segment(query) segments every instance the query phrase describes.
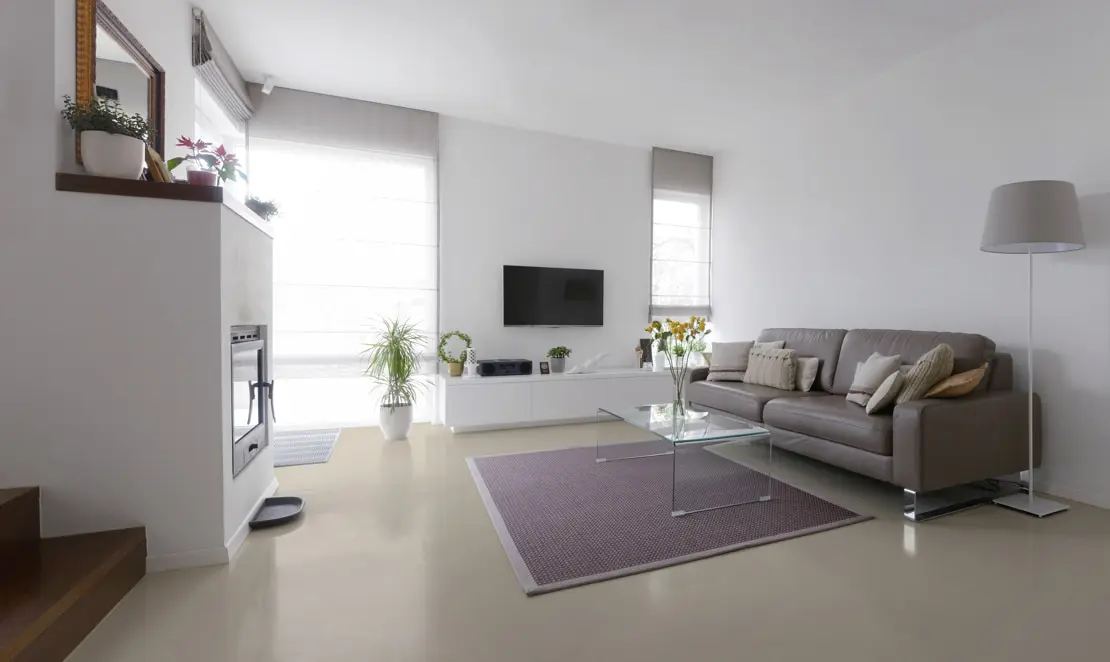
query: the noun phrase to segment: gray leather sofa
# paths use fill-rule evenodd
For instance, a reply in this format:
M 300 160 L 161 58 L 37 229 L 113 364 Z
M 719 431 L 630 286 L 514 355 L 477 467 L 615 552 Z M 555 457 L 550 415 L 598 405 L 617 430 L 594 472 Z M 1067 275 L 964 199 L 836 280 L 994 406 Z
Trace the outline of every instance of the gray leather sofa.
M 687 391 L 690 403 L 726 412 L 770 430 L 775 448 L 782 448 L 920 493 L 1016 473 L 1028 467 L 1027 394 L 1013 391 L 1013 363 L 1010 354 L 996 352 L 993 341 L 978 334 L 862 329 L 853 330 L 766 328 L 758 338 L 760 342 L 782 340 L 799 355 L 821 358 L 819 377 L 811 392 L 787 391 L 739 382 L 705 382 L 707 369 L 696 370 Z M 884 355 L 900 354 L 903 364 L 912 363 L 939 343 L 946 343 L 954 349 L 956 373 L 991 362 L 988 380 L 970 395 L 955 399 L 929 399 L 905 403 L 882 415 L 867 415 L 863 408 L 844 399 L 854 377 L 856 365 L 876 351 Z M 1040 464 L 1040 401 L 1034 398 L 1035 464 Z

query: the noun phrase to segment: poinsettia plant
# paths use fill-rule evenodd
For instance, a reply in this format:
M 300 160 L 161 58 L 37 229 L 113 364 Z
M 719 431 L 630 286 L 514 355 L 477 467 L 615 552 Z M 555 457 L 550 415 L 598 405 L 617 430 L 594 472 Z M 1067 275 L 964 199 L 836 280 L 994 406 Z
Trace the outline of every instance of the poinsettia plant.
M 237 156 L 228 152 L 222 144 L 218 146 L 200 139 L 194 140 L 182 135 L 175 144 L 179 147 L 185 147 L 191 151 L 187 156 L 171 158 L 166 164 L 170 172 L 187 160 L 195 163 L 202 168 L 216 172 L 221 181 L 229 181 L 247 180 L 246 174 L 241 168 Z

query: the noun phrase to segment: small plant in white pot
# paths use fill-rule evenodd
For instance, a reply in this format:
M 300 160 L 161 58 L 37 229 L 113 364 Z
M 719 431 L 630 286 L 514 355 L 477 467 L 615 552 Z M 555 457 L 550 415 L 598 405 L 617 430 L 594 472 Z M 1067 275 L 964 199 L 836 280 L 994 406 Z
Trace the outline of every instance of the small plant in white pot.
M 550 368 L 552 373 L 564 373 L 566 364 L 566 358 L 570 356 L 571 350 L 564 346 L 558 346 L 549 350 L 546 356 L 550 359 Z
M 63 97 L 64 107 L 61 114 L 78 135 L 80 140 L 82 163 L 89 174 L 106 177 L 137 179 L 141 176 L 146 160 L 146 143 L 150 130 L 149 122 L 141 114 L 128 115 L 116 101 L 98 97 L 85 101 L 75 101 L 67 94 Z
M 366 374 L 384 389 L 380 407 L 380 426 L 387 441 L 406 439 L 411 428 L 413 417 L 413 408 L 417 393 L 428 384 L 419 379 L 419 350 L 425 345 L 425 338 L 412 323 L 395 320 L 383 319 L 377 331 L 378 339 L 366 347 L 362 354 L 367 357 L 368 363 Z

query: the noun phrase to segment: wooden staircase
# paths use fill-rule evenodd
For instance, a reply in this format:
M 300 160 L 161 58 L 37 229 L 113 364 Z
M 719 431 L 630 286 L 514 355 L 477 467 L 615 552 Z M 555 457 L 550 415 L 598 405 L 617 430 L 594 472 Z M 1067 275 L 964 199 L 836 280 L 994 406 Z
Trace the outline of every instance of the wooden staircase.
M 39 529 L 39 488 L 0 489 L 0 662 L 62 662 L 145 574 L 146 554 L 145 528 L 136 528 L 55 538 L 41 539 Z

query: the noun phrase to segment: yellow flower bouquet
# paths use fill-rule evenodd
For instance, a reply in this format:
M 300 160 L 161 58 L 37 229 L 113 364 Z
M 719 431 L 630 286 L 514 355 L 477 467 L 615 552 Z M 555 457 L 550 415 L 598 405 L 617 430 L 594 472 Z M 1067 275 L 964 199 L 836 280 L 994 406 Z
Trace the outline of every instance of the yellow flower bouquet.
M 656 351 L 664 354 L 666 365 L 674 382 L 674 405 L 676 414 L 683 413 L 685 409 L 685 389 L 691 354 L 705 347 L 704 339 L 711 331 L 706 328 L 707 321 L 704 317 L 691 316 L 688 321 L 678 321 L 667 318 L 663 322 L 653 321 L 644 330 L 649 333 Z

